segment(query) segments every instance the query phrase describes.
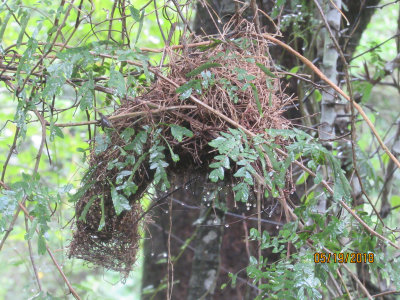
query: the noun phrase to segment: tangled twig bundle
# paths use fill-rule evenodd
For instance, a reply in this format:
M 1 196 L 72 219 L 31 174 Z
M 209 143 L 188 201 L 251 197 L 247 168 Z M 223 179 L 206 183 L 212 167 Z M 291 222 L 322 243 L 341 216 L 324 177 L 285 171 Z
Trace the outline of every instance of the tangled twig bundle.
M 109 168 L 109 162 L 116 161 L 123 163 L 127 156 L 122 154 L 126 141 L 121 138 L 121 133 L 128 128 L 133 128 L 136 134 L 145 126 L 151 127 L 151 132 L 158 130 L 163 143 L 180 156 L 180 163 L 173 162 L 166 153 L 169 169 L 179 170 L 186 169 L 190 165 L 203 166 L 213 158 L 209 142 L 217 137 L 220 132 L 228 132 L 229 124 L 202 106 L 193 104 L 187 96 L 194 95 L 206 104 L 252 132 L 262 133 L 269 128 L 280 129 L 289 128 L 289 122 L 282 117 L 283 107 L 291 99 L 282 91 L 278 76 L 270 71 L 271 65 L 268 56 L 268 41 L 254 39 L 254 27 L 245 21 L 242 25 L 229 40 L 224 39 L 216 40 L 207 47 L 168 52 L 169 63 L 167 72 L 169 81 L 158 78 L 147 91 L 132 101 L 126 99 L 114 114 L 127 117 L 113 120 L 113 127 L 110 133 L 111 142 L 106 150 L 96 154 L 94 149 L 91 154 L 90 165 L 94 169 L 87 179 L 92 182 L 92 187 L 85 191 L 76 206 L 77 228 L 70 249 L 70 255 L 85 259 L 102 266 L 128 274 L 135 259 L 138 246 L 138 220 L 142 214 L 141 206 L 138 201 L 148 188 L 154 178 L 154 173 L 147 159 L 140 160 L 139 154 L 131 150 L 123 151 L 136 156 L 136 160 L 126 170 L 136 170 L 132 179 L 138 190 L 129 197 L 130 210 L 124 210 L 117 216 L 113 205 L 112 192 L 119 170 L 114 167 Z M 178 141 L 171 132 L 171 124 L 189 129 L 194 135 Z M 154 141 L 150 138 L 143 145 L 142 153 L 148 152 Z M 139 117 L 129 116 L 134 111 L 148 112 Z M 171 82 L 178 84 L 181 88 L 177 90 Z M 86 221 L 79 217 L 86 213 Z M 157 114 L 150 111 L 157 107 Z

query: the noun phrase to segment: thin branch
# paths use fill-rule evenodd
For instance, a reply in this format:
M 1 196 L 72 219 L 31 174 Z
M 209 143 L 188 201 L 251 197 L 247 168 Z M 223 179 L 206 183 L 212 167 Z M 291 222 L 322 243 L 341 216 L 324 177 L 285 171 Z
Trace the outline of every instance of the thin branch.
M 157 114 L 166 111 L 182 109 L 196 109 L 197 107 L 198 106 L 188 105 L 183 105 L 181 106 L 174 106 L 161 108 L 147 111 L 142 111 L 129 113 L 125 113 L 113 116 L 108 117 L 108 120 L 113 120 L 122 119 L 140 116 L 151 114 Z M 94 124 L 99 124 L 99 120 L 95 120 L 91 121 L 87 121 L 71 123 L 59 123 L 54 124 L 54 126 L 59 127 L 67 127 L 82 126 Z M 46 123 L 47 126 L 50 126 L 50 123 Z
M 40 279 L 38 273 L 34 258 L 30 239 L 27 239 L 28 247 L 29 254 L 32 266 L 36 280 L 36 281 L 38 285 L 39 291 L 42 291 L 42 287 Z M 25 215 L 25 224 L 26 232 L 30 231 L 29 230 L 28 225 L 28 219 Z
M 391 40 L 395 38 L 400 36 L 400 33 L 399 33 L 392 36 L 386 40 L 379 44 L 353 57 L 349 60 L 350 62 L 366 54 L 367 53 L 371 52 L 376 49 L 380 47 Z
M 366 296 L 367 296 L 368 299 L 372 300 L 373 298 L 370 294 L 367 289 L 362 283 L 356 275 L 348 268 L 346 264 L 341 264 L 341 266 L 343 266 L 351 276 L 357 283 L 358 285 Z
M 374 298 L 376 298 L 388 295 L 396 294 L 400 294 L 400 290 L 391 290 L 393 291 L 388 291 L 382 292 L 371 296 Z
M 337 274 L 341 281 L 343 286 L 346 291 L 347 297 L 348 295 L 349 300 L 353 300 L 352 299 L 350 292 L 347 287 L 345 282 L 344 281 L 344 280 L 339 270 L 340 269 L 336 269 Z
M 372 9 L 381 9 L 385 7 L 399 2 L 400 0 L 396 0 L 394 1 L 380 5 L 372 6 L 368 6 L 365 8 Z
M 13 142 L 11 146 L 8 154 L 4 164 L 3 163 L 3 168 L 0 180 L 4 182 L 4 179 L 7 167 L 10 159 L 16 148 L 16 144 L 19 133 L 19 127 L 17 127 L 15 132 Z M 1 246 L 0 248 L 1 250 Z

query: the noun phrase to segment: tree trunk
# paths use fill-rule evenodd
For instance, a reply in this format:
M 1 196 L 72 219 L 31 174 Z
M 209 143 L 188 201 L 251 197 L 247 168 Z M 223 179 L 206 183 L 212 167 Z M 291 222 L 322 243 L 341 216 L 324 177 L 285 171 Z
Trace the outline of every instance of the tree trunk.
M 202 198 L 206 200 L 203 204 L 198 221 L 198 228 L 196 237 L 193 244 L 195 248 L 192 266 L 192 272 L 189 284 L 188 300 L 207 299 L 213 299 L 214 293 L 219 275 L 220 263 L 220 254 L 221 242 L 224 229 L 225 214 L 223 209 L 212 207 L 216 203 L 219 205 L 224 205 L 229 193 L 226 182 L 219 182 L 218 184 L 214 183 L 205 184 Z

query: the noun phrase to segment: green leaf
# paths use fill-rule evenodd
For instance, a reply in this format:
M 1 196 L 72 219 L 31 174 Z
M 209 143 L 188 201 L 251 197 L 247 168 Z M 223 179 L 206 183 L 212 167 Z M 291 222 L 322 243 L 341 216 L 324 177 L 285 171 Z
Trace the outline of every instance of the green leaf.
M 256 63 L 256 64 L 264 73 L 270 77 L 274 78 L 278 77 L 273 73 L 268 69 L 268 68 L 263 65 L 259 63 Z
M 214 168 L 220 167 L 221 166 L 227 169 L 230 169 L 230 161 L 228 156 L 224 155 L 218 155 L 213 158 L 219 161 L 217 162 L 213 163 L 209 165 L 209 167 Z
M 179 98 L 182 100 L 189 98 L 194 88 L 197 93 L 201 94 L 202 90 L 202 80 L 197 79 L 193 79 L 188 82 L 184 84 L 176 89 L 176 93 L 181 94 Z
M 183 137 L 185 136 L 190 138 L 193 137 L 193 132 L 186 128 L 175 124 L 171 124 L 170 126 L 171 128 L 171 133 L 175 139 L 181 142 L 183 141 Z
M 143 8 L 142 11 L 139 22 L 140 22 L 139 25 L 138 31 L 136 37 L 135 44 L 136 44 L 140 36 L 143 26 L 144 17 L 145 11 Z
M 373 86 L 371 83 L 367 82 L 366 84 L 365 82 L 365 85 L 363 89 L 362 94 L 361 102 L 364 103 L 368 102 L 368 101 L 370 98 L 371 93 Z
M 224 42 L 221 40 L 215 39 L 211 39 L 213 42 L 211 44 L 207 45 L 203 45 L 196 47 L 201 51 L 205 51 L 209 49 L 213 48 L 222 43 Z
M 38 254 L 41 255 L 45 254 L 47 249 L 46 246 L 46 241 L 43 235 L 41 234 L 39 234 L 38 237 Z
M 121 184 L 124 177 L 129 176 L 132 174 L 132 171 L 128 170 L 121 170 L 123 171 L 119 172 L 116 178 L 116 184 Z
M 179 97 L 181 100 L 184 100 L 190 97 L 192 92 L 192 88 L 190 88 L 188 89 L 183 92 L 182 93 Z
M 98 199 L 99 195 L 96 194 L 95 196 L 94 194 L 86 204 L 80 216 L 79 215 L 79 220 L 82 221 L 86 222 L 86 216 L 88 211 L 95 200 Z
M 314 179 L 314 184 L 318 185 L 323 179 L 322 174 L 318 173 L 317 173 L 315 178 Z
M 25 237 L 24 235 L 25 240 L 31 240 L 36 230 L 38 224 L 38 220 L 36 217 L 32 222 L 30 226 L 28 231 L 26 232 Z
M 105 224 L 105 216 L 104 199 L 104 195 L 99 196 L 101 197 L 100 205 L 101 211 L 101 218 L 99 224 L 98 231 L 100 231 L 104 228 Z
M 390 199 L 391 206 L 394 207 L 398 207 L 400 204 L 400 196 L 398 195 L 392 195 Z
M 117 187 L 116 189 L 120 190 L 122 189 L 126 197 L 130 197 L 131 195 L 136 193 L 138 189 L 138 187 L 133 181 L 129 181 L 131 180 L 130 178 L 124 182 L 123 185 Z
M 95 155 L 97 155 L 105 151 L 108 147 L 111 142 L 110 138 L 106 135 L 99 135 L 95 137 L 95 143 L 96 141 L 95 148 Z
M 128 142 L 133 135 L 135 134 L 135 130 L 133 128 L 129 127 L 125 129 L 124 129 L 120 135 L 122 139 L 126 142 Z
M 95 87 L 93 77 L 93 73 L 94 72 L 90 71 L 88 80 L 79 88 L 78 93 L 78 97 L 80 97 L 80 104 L 79 106 L 81 110 L 91 109 L 93 106 L 94 89 Z
M 247 202 L 249 195 L 249 191 L 248 186 L 246 183 L 242 182 L 233 187 L 233 191 L 235 191 L 235 198 L 234 196 L 235 201 Z
M 224 168 L 222 167 L 218 167 L 220 168 L 214 169 L 214 170 L 210 172 L 209 179 L 213 182 L 217 182 L 219 180 L 223 180 L 224 178 Z
M 238 75 L 238 77 L 236 77 L 240 80 L 243 80 L 248 82 L 254 80 L 256 77 L 252 75 L 248 74 L 247 70 L 236 67 L 235 66 L 235 71 Z
M 133 5 L 129 7 L 130 12 L 133 19 L 137 22 L 139 22 L 140 18 L 140 11 L 137 9 L 136 9 Z
M 186 74 L 186 77 L 192 77 L 201 74 L 201 72 L 207 69 L 215 67 L 221 67 L 222 65 L 218 63 L 214 63 L 208 62 L 201 65 L 195 69 L 190 72 Z
M 315 101 L 318 102 L 320 102 L 322 99 L 322 95 L 320 91 L 319 90 L 315 90 L 314 93 L 315 97 Z
M 20 24 L 21 28 L 17 41 L 17 47 L 18 49 L 21 44 L 22 40 L 24 36 L 27 25 L 30 18 L 30 13 L 29 15 L 28 11 L 24 11 L 20 20 Z
M 126 150 L 133 150 L 139 155 L 141 155 L 143 151 L 143 147 L 147 140 L 148 136 L 147 131 L 146 130 L 142 131 L 141 131 L 137 134 L 132 142 L 123 148 Z
M 231 284 L 233 288 L 235 288 L 237 279 L 237 274 L 234 274 L 230 272 L 229 271 L 228 276 L 231 278 L 232 282 Z
M 251 185 L 253 185 L 253 179 L 251 175 L 247 170 L 247 166 L 245 167 L 241 167 L 234 175 L 234 177 L 243 177 L 245 182 Z
M 292 73 L 296 74 L 300 68 L 300 66 L 296 66 L 289 70 L 290 73 Z
M 179 155 L 175 154 L 173 151 L 173 150 L 168 142 L 165 140 L 167 144 L 168 148 L 170 152 L 171 157 L 174 162 L 178 162 L 180 159 Z
M 119 97 L 123 97 L 126 93 L 126 91 L 125 80 L 123 76 L 120 72 L 116 71 L 113 69 L 111 69 L 110 72 L 110 78 L 108 82 L 108 86 L 114 88 L 117 96 Z
M 3 36 L 9 20 L 12 14 L 10 11 L 9 11 L 5 17 L 2 23 L 2 25 L 0 29 L 0 41 L 4 40 L 3 39 Z
M 61 138 L 62 140 L 64 137 L 62 130 L 59 127 L 54 125 L 54 123 L 51 123 L 50 128 L 50 141 L 52 142 L 54 141 L 54 137 L 57 136 Z
M 126 197 L 118 193 L 114 186 L 112 186 L 111 191 L 111 195 L 114 207 L 117 215 L 120 215 L 122 211 L 126 210 L 130 210 L 131 208 L 129 204 L 129 202 L 126 198 Z
M 73 69 L 73 63 L 69 61 L 64 61 L 66 62 L 54 63 L 47 68 L 49 74 L 46 79 L 46 83 L 45 87 L 42 92 L 42 96 L 45 98 L 51 98 L 54 96 L 58 96 L 62 91 L 61 89 L 67 79 L 71 77 Z
M 296 185 L 300 185 L 304 183 L 305 181 L 309 176 L 310 175 L 306 172 L 303 172 L 299 177 L 296 182 Z
M 165 155 L 164 153 L 165 147 L 161 145 L 159 145 L 159 140 L 157 140 L 155 144 L 151 147 L 149 151 L 150 153 L 150 164 L 149 168 L 152 170 L 155 170 L 154 179 L 154 185 L 156 185 L 160 184 L 160 190 L 163 191 L 170 187 L 170 183 L 169 183 L 167 175 L 166 170 L 169 164 L 165 161 Z

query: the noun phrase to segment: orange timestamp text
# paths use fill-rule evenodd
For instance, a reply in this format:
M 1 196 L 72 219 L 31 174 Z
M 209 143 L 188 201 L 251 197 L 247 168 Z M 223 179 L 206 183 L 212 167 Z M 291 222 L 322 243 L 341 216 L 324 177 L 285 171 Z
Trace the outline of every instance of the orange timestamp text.
M 355 253 L 331 253 L 318 252 L 314 253 L 314 263 L 331 263 L 329 262 L 338 263 L 374 263 L 374 253 L 359 253 L 361 252 Z

